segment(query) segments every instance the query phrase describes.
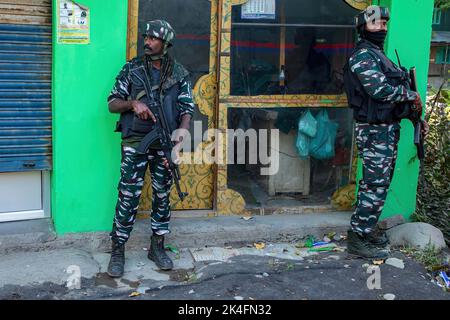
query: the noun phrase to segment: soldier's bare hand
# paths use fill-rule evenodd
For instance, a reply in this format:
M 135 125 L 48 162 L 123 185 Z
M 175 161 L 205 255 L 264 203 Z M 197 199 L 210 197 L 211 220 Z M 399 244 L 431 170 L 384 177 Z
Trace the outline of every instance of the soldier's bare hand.
M 139 101 L 136 100 L 131 102 L 132 108 L 132 110 L 140 119 L 145 120 L 152 119 L 154 123 L 155 121 L 156 123 L 156 118 L 154 115 L 147 106 L 143 103 Z
M 421 132 L 423 137 L 426 138 L 427 134 L 428 136 L 429 130 L 429 125 L 426 120 L 422 120 L 422 132 Z
M 163 158 L 163 164 L 166 168 L 170 170 L 170 168 L 168 160 L 165 158 Z
M 423 104 L 419 93 L 417 93 L 417 96 L 413 103 L 414 103 L 415 108 L 415 112 L 416 111 L 420 113 L 422 113 Z

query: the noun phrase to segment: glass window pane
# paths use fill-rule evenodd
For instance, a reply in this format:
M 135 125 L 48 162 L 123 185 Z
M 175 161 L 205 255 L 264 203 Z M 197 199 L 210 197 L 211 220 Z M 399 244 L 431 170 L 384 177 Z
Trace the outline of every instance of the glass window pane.
M 349 179 L 351 167 L 353 132 L 353 122 L 352 111 L 348 108 L 279 108 L 230 108 L 228 112 L 228 128 L 235 135 L 228 139 L 228 170 L 227 179 L 228 187 L 239 192 L 243 196 L 246 203 L 246 209 L 253 210 L 264 208 L 269 212 L 273 210 L 279 210 L 284 207 L 294 207 L 308 205 L 329 205 L 331 197 L 336 190 L 350 183 Z M 316 121 L 324 123 L 324 112 L 328 118 L 327 125 L 319 125 L 313 138 L 309 138 L 299 132 L 299 121 L 304 115 L 309 111 Z M 274 138 L 274 130 L 279 130 L 278 139 Z M 329 131 L 328 126 L 336 128 Z
M 143 48 L 144 44 L 142 34 L 145 30 L 147 21 L 157 19 L 163 19 L 168 21 L 174 29 L 176 33 L 176 37 L 174 41 L 174 45 L 170 50 L 173 57 L 189 70 L 193 84 L 203 75 L 208 74 L 209 70 L 210 34 L 210 1 L 206 0 L 191 0 L 187 1 L 171 0 L 163 0 L 147 1 L 141 0 L 139 3 L 139 21 L 138 28 L 139 32 L 138 41 L 138 55 L 144 54 Z M 202 11 L 197 9 L 202 7 Z
M 276 5 L 276 11 L 273 19 L 268 18 L 260 19 L 256 17 L 249 19 L 242 15 L 242 5 L 233 7 L 232 17 L 231 56 L 231 95 L 303 94 L 343 94 L 342 69 L 347 58 L 354 46 L 356 35 L 353 24 L 354 18 L 358 11 L 339 0 L 277 0 Z
M 139 31 L 137 47 L 139 56 L 145 54 L 143 49 L 144 43 L 142 33 L 146 30 L 146 21 L 157 19 L 163 19 L 169 22 L 174 29 L 176 34 L 173 47 L 169 50 L 170 54 L 186 68 L 190 73 L 190 77 L 193 87 L 200 77 L 209 73 L 210 43 L 211 15 L 211 2 L 208 0 L 191 0 L 187 1 L 171 0 L 155 0 L 151 1 L 143 0 L 139 0 L 139 6 L 138 29 Z M 202 123 L 202 132 L 206 131 L 208 127 L 208 117 L 202 114 L 196 106 L 192 121 L 198 121 Z M 199 142 L 198 140 L 191 145 L 191 150 L 195 150 Z M 195 126 L 191 125 L 190 134 L 193 136 Z M 197 9 L 202 7 L 202 11 Z

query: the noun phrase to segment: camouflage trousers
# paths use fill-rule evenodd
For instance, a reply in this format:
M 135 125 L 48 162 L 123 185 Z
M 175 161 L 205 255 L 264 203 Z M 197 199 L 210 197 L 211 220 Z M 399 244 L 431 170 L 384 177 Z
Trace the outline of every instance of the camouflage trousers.
M 169 199 L 170 191 L 172 184 L 172 176 L 170 172 L 163 164 L 164 159 L 162 151 L 150 149 L 146 154 L 138 154 L 134 148 L 127 146 L 122 146 L 121 175 L 118 187 L 118 197 L 112 231 L 110 234 L 112 240 L 120 243 L 124 243 L 128 240 L 134 224 L 141 194 L 144 183 L 145 172 L 149 166 L 152 184 L 152 199 L 151 228 L 153 233 L 162 234 L 169 232 L 169 222 L 171 214 Z
M 378 124 L 356 123 L 356 141 L 359 157 L 363 163 L 363 176 L 359 183 L 359 189 L 357 199 L 356 209 L 351 218 L 351 225 L 353 230 L 360 234 L 366 234 L 373 231 L 382 212 L 392 178 L 397 157 L 397 149 L 400 133 L 400 126 L 398 123 L 388 124 Z

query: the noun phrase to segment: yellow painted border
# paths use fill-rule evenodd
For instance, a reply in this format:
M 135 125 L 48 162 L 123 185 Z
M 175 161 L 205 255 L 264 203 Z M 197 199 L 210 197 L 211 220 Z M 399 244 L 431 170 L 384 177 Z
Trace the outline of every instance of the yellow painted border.
M 138 22 L 139 4 L 139 0 L 128 0 L 128 21 L 127 44 L 127 60 L 134 58 L 137 54 L 138 29 Z

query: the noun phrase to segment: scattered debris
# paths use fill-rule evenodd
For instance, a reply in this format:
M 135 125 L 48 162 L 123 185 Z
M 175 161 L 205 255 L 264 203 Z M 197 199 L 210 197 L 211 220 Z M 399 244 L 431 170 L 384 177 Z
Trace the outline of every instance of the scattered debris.
M 142 248 L 142 250 L 147 251 L 150 249 L 148 248 Z
M 369 268 L 370 265 L 367 263 L 366 263 L 362 265 L 362 268 L 366 269 Z
M 178 248 L 177 248 L 174 246 L 170 244 L 166 244 L 165 246 L 165 250 L 169 250 L 174 253 L 177 254 L 179 254 L 179 252 Z
M 139 287 L 135 290 L 140 294 L 146 294 L 146 291 L 151 289 L 148 287 Z
M 319 247 L 311 248 L 307 251 L 310 252 L 319 252 L 332 251 L 336 248 L 333 246 L 323 246 Z
M 345 263 L 344 268 L 350 268 L 350 265 L 346 264 Z
M 448 263 L 442 265 L 431 267 L 432 274 L 432 278 L 434 278 L 434 281 L 432 280 L 434 282 L 445 291 L 450 292 L 450 267 Z
M 331 242 L 331 239 L 326 236 L 323 238 L 323 241 L 328 243 Z
M 331 239 L 336 236 L 337 233 L 335 232 L 330 232 L 328 234 L 327 232 L 326 238 L 327 236 L 330 240 Z
M 263 276 L 258 274 L 259 275 L 255 275 L 255 277 L 259 278 L 263 278 Z
M 230 250 L 234 248 L 231 246 L 228 246 L 224 247 L 224 249 L 227 249 Z
M 389 294 L 386 294 L 382 297 L 386 300 L 393 300 L 397 297 L 393 294 L 388 293 Z
M 136 291 L 135 291 L 133 292 L 128 296 L 131 297 L 136 297 L 141 295 L 142 294 Z
M 240 218 L 244 220 L 246 221 L 248 221 L 254 218 L 251 216 L 244 216 Z
M 319 241 L 321 242 L 314 242 L 308 251 L 309 252 L 319 252 L 328 251 L 332 251 L 337 247 L 336 244 L 329 242 L 323 241 Z
M 373 260 L 372 264 L 373 263 L 375 265 L 382 265 L 384 262 L 384 260 Z
M 266 245 L 264 244 L 266 243 L 260 242 L 256 243 L 254 243 L 255 248 L 258 249 L 264 249 Z
M 192 294 L 196 292 L 192 289 L 188 292 L 188 294 Z
M 265 272 L 262 274 L 264 277 L 268 277 L 269 275 L 269 274 Z
M 393 266 L 400 269 L 404 269 L 405 266 L 403 260 L 396 258 L 388 258 L 385 262 L 385 264 Z
M 437 281 L 437 284 L 442 287 L 445 291 L 450 292 L 450 280 L 449 275 L 444 271 L 440 271 L 439 274 Z
M 170 244 L 166 244 L 168 245 L 165 245 L 165 250 L 168 250 L 175 254 L 175 259 L 180 259 L 180 252 L 178 248 Z
M 237 300 L 243 300 L 245 299 L 241 296 L 235 296 L 234 299 Z

